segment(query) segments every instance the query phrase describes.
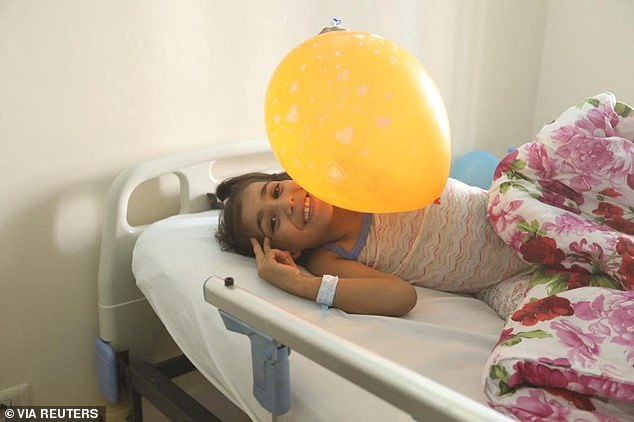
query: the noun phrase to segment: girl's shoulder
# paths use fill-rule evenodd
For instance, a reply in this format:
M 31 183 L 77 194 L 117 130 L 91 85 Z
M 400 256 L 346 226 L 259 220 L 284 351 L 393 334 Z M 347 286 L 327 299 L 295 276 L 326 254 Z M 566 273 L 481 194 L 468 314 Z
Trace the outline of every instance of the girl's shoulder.
M 336 267 L 337 263 L 341 261 L 341 257 L 332 250 L 319 247 L 304 253 L 304 264 L 308 270 L 314 274 L 323 274 L 329 272 L 329 268 Z
M 326 274 L 336 275 L 340 277 L 353 278 L 376 278 L 395 277 L 373 269 L 362 263 L 356 261 L 343 258 L 329 250 L 323 249 L 319 249 L 312 252 L 308 260 L 307 269 L 314 275 L 319 276 Z

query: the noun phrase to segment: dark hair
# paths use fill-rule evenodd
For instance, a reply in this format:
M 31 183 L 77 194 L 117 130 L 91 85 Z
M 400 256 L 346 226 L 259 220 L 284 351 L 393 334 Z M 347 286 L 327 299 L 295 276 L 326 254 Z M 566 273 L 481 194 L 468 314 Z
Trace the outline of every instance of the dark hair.
M 234 252 L 250 257 L 254 256 L 253 249 L 241 218 L 243 207 L 249 205 L 243 203 L 243 192 L 249 185 L 255 182 L 264 182 L 290 180 L 290 176 L 286 172 L 280 173 L 266 173 L 254 172 L 230 178 L 225 180 L 219 184 L 216 190 L 216 196 L 218 200 L 223 202 L 218 228 L 215 237 L 219 242 L 222 250 Z

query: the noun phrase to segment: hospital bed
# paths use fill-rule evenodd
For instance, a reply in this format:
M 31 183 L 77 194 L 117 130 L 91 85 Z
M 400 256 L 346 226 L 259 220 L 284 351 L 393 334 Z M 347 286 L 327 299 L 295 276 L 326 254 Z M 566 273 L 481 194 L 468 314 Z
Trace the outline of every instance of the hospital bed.
M 506 421 L 510 420 L 487 406 L 482 391 L 482 370 L 504 324 L 493 311 L 475 298 L 416 287 L 419 301 L 411 312 L 402 318 L 349 314 L 336 309 L 322 309 L 321 305 L 287 294 L 259 278 L 254 260 L 220 250 L 214 236 L 219 211 L 210 209 L 207 196 L 223 178 L 255 170 L 272 171 L 280 169 L 266 141 L 253 140 L 215 144 L 201 149 L 143 162 L 131 167 L 115 178 L 107 198 L 98 280 L 100 338 L 96 340 L 98 381 L 104 393 L 112 403 L 129 394 L 133 399 L 135 420 L 142 420 L 141 397 L 148 399 L 171 420 L 221 420 L 235 417 L 214 413 L 196 402 L 171 380 L 195 368 L 219 391 L 235 414 L 250 420 L 327 421 Z M 128 218 L 130 199 L 138 186 L 166 175 L 177 175 L 180 209 L 174 215 L 146 225 L 131 225 Z M 157 363 L 153 357 L 153 343 L 166 330 L 183 354 Z

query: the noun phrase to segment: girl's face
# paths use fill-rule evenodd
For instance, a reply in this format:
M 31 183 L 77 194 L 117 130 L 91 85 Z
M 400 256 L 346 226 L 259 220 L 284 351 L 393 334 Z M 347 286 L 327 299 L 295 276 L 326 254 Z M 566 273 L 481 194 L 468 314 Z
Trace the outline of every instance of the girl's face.
M 311 195 L 303 189 L 293 180 L 284 181 L 255 182 L 246 187 L 242 194 L 242 220 L 247 230 L 248 236 L 262 241 L 265 237 L 269 237 L 274 248 L 287 250 L 293 253 L 298 253 L 305 249 L 313 248 L 329 240 L 326 236 L 328 227 L 332 217 L 333 206 Z

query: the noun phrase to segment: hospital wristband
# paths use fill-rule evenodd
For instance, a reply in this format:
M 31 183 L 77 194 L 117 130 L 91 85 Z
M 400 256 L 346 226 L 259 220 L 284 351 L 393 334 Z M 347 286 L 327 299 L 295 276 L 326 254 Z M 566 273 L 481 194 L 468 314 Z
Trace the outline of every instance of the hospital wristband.
M 317 295 L 316 302 L 324 306 L 328 307 L 332 306 L 338 281 L 338 276 L 323 274 L 321 284 Z

